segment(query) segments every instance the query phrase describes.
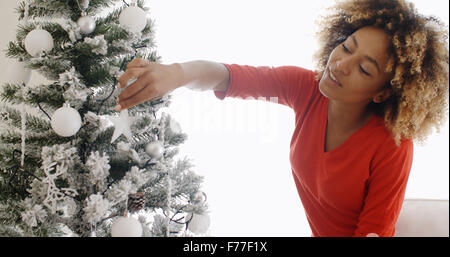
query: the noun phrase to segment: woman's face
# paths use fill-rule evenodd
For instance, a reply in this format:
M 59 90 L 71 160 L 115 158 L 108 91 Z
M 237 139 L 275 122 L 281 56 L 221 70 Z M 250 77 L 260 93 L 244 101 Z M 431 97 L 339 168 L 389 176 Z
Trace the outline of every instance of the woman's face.
M 332 51 L 328 60 L 327 65 L 319 84 L 319 88 L 323 95 L 330 99 L 348 103 L 358 103 L 367 104 L 373 101 L 378 103 L 384 101 L 389 95 L 389 89 L 380 93 L 381 88 L 389 82 L 393 75 L 384 71 L 389 60 L 388 53 L 390 38 L 382 29 L 367 26 L 356 31 Z

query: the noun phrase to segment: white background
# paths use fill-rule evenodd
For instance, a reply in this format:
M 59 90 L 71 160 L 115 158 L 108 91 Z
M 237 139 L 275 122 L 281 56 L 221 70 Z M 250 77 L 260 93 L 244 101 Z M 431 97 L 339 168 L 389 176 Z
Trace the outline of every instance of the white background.
M 233 99 L 217 100 L 212 92 L 195 92 L 181 87 L 173 93 L 173 104 L 166 111 L 177 119 L 189 139 L 181 148 L 179 158 L 186 156 L 192 160 L 195 171 L 205 177 L 203 188 L 207 195 L 212 222 L 209 233 L 213 236 L 310 236 L 310 230 L 292 178 L 289 160 L 289 145 L 294 127 L 294 112 L 287 107 L 267 102 Z M 314 69 L 311 56 L 316 48 L 314 34 L 315 28 L 314 21 L 324 8 L 333 4 L 330 0 L 313 1 L 279 0 L 222 0 L 148 0 L 149 16 L 156 21 L 156 39 L 159 53 L 165 63 L 181 62 L 200 59 L 220 62 L 264 66 L 294 65 Z M 449 134 L 448 121 L 440 134 L 434 133 L 423 147 L 415 144 L 413 165 L 406 192 L 406 198 L 449 199 L 449 157 Z M 18 16 L 13 11 L 17 4 L 15 0 L 2 1 L 0 13 L 1 49 L 6 49 L 7 42 L 14 39 Z M 415 0 L 416 7 L 423 14 L 437 16 L 448 24 L 449 4 L 447 0 Z M 0 56 L 0 64 L 3 68 L 10 62 Z M 5 80 L 5 69 L 0 69 L 0 83 Z M 37 83 L 42 79 L 34 75 L 32 83 Z

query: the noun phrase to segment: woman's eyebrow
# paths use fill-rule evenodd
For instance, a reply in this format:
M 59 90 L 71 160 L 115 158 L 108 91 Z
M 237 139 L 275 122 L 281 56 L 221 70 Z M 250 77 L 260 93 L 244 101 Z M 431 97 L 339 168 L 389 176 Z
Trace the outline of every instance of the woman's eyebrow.
M 365 56 L 364 56 L 367 60 L 373 63 L 376 67 L 379 73 L 380 71 L 380 69 L 377 61 L 373 58 L 367 55 Z M 353 35 L 351 35 L 351 37 L 356 47 L 358 47 L 358 43 L 355 36 Z
M 358 47 L 358 43 L 355 36 L 353 35 L 351 35 L 351 37 L 353 40 L 353 41 L 356 46 L 357 47 Z

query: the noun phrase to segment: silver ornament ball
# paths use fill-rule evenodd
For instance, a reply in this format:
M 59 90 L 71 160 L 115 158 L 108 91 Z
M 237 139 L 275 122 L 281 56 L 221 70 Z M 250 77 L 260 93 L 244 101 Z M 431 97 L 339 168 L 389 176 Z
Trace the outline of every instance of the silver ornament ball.
M 86 35 L 91 33 L 95 30 L 96 26 L 96 25 L 95 21 L 93 17 L 88 15 L 84 15 L 86 16 L 82 16 L 78 19 L 77 23 L 80 29 L 81 33 Z

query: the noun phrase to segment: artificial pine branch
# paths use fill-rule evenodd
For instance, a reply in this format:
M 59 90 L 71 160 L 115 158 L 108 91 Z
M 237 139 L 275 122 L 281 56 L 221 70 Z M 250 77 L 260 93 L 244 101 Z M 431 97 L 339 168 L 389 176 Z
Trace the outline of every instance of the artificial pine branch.
M 62 87 L 57 83 L 53 83 L 46 85 L 42 85 L 38 87 L 30 88 L 26 93 L 26 103 L 38 107 L 37 105 L 40 104 L 41 107 L 46 108 L 52 108 L 46 112 L 54 110 L 62 106 L 65 101 L 62 95 L 63 91 Z
M 68 6 L 66 1 L 53 0 L 43 1 L 36 0 L 34 1 L 30 1 L 28 12 L 28 18 L 36 18 L 48 16 L 53 17 L 61 17 L 66 15 L 70 10 Z M 16 10 L 19 14 L 19 21 L 25 17 L 25 2 L 21 2 Z
M 101 18 L 96 19 L 96 23 L 101 26 L 107 24 L 109 24 L 115 22 L 118 18 L 120 14 L 125 7 L 121 7 L 114 10 L 109 13 L 104 17 L 99 17 Z
M 27 135 L 26 140 L 29 144 L 35 144 L 41 146 L 59 144 L 70 142 L 71 138 L 66 138 L 56 137 L 54 132 L 52 131 L 47 131 L 39 133 L 34 133 L 31 135 Z M 21 141 L 21 134 L 17 132 L 8 131 L 1 135 L 0 136 L 0 141 L 4 143 L 11 144 L 16 144 L 20 145 Z
M 50 123 L 46 120 L 27 113 L 26 114 L 26 123 L 27 129 L 28 129 L 34 132 L 47 131 L 51 129 Z M 21 111 L 7 106 L 1 106 L 0 109 L 3 113 L 4 112 L 8 113 L 8 122 L 13 126 L 18 129 L 22 128 L 21 127 Z
M 6 102 L 13 104 L 17 104 L 23 102 L 24 100 L 20 92 L 22 87 L 21 85 L 13 84 L 9 83 L 5 83 L 3 86 L 3 92 L 1 92 L 0 97 L 1 101 Z
M 78 5 L 77 0 L 35 0 L 30 2 L 28 13 L 28 18 L 52 17 L 56 18 L 62 17 L 74 19 L 78 18 L 80 11 Z M 116 1 L 112 0 L 90 0 L 90 2 L 87 11 L 94 14 L 99 12 L 114 5 Z M 23 19 L 25 14 L 25 2 L 21 2 L 16 10 L 19 14 L 19 19 Z M 83 0 L 79 0 L 80 2 Z
M 94 68 L 85 72 L 81 78 L 84 84 L 89 88 L 102 86 L 109 85 L 113 82 L 113 77 L 110 75 L 108 67 L 104 66 L 93 66 Z M 78 60 L 80 61 L 80 65 L 76 65 L 79 66 L 83 65 L 81 60 L 83 59 L 81 58 L 77 58 L 77 62 Z M 82 71 L 84 70 L 82 69 L 78 69 Z
M 6 49 L 6 53 L 5 55 L 10 58 L 24 59 L 29 58 L 29 56 L 25 49 L 25 48 L 22 42 L 16 42 L 10 41 L 8 44 L 8 48 Z

